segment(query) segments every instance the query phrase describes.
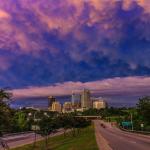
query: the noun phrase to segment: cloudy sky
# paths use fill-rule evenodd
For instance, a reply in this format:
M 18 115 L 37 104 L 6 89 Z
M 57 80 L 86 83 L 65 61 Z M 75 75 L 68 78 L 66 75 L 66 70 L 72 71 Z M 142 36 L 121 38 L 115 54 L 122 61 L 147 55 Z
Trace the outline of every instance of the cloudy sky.
M 31 97 L 53 95 L 66 95 L 70 94 L 72 90 L 80 90 L 84 88 L 91 89 L 92 92 L 102 95 L 138 95 L 142 96 L 150 94 L 150 5 L 149 0 L 0 0 L 0 87 L 10 87 L 14 93 L 14 97 Z

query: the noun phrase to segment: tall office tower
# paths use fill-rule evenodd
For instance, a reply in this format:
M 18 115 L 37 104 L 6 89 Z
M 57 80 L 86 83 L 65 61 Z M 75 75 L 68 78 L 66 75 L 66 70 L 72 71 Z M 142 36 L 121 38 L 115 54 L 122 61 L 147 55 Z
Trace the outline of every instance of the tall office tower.
M 48 99 L 48 107 L 51 111 L 52 107 L 52 103 L 56 101 L 56 98 L 52 96 L 49 96 Z
M 87 109 L 92 107 L 92 104 L 90 98 L 90 91 L 86 89 L 85 88 L 81 94 L 81 107 Z
M 73 107 L 80 107 L 81 99 L 81 95 L 79 94 L 72 93 L 71 102 Z

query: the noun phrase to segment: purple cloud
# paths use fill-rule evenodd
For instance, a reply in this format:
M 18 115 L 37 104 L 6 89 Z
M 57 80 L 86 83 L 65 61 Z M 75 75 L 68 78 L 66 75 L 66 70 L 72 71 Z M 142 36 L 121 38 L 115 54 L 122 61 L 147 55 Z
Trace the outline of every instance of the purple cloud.
M 146 75 L 150 75 L 150 28 L 150 11 L 149 0 L 68 0 L 6 0 L 0 0 L 0 75 L 4 83 L 0 86 L 5 85 L 18 86 L 51 84 L 50 83 L 70 81 L 91 81 L 119 76 Z M 71 73 L 72 78 L 69 77 Z M 18 73 L 21 75 L 18 77 Z
M 92 94 L 98 94 L 104 96 L 111 96 L 115 95 L 118 96 L 123 95 L 130 96 L 132 95 L 137 96 L 148 95 L 150 92 L 150 77 L 126 77 L 122 78 L 116 77 L 118 78 L 113 78 L 96 81 L 90 82 L 84 82 L 86 83 L 80 82 L 75 82 L 69 81 L 71 82 L 58 83 L 53 85 L 40 87 L 29 87 L 22 89 L 14 89 L 10 91 L 14 94 L 14 98 L 18 98 L 35 97 L 43 97 L 51 95 L 58 96 L 60 96 L 71 95 L 72 91 L 79 92 L 85 88 L 91 90 Z

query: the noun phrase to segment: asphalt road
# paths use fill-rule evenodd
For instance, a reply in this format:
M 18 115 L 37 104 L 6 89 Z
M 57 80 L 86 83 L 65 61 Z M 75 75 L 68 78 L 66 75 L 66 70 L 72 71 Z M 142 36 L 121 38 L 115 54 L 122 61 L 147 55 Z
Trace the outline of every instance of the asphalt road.
M 21 134 L 9 136 L 2 139 L 6 141 L 8 146 L 10 147 L 8 148 L 13 148 L 23 146 L 23 145 L 30 144 L 34 142 L 34 138 L 35 134 L 33 133 L 24 133 L 26 134 Z M 57 132 L 50 135 L 49 137 L 51 137 L 63 134 L 63 130 L 61 130 L 57 131 Z M 37 141 L 41 140 L 44 138 L 42 137 L 41 136 L 37 134 L 37 138 L 36 136 Z M 0 145 L 0 150 L 4 150 L 3 149 Z
M 2 139 L 5 141 L 6 141 L 6 142 L 9 147 L 9 148 L 13 148 L 27 144 L 29 144 L 33 142 L 34 140 L 34 133 L 24 133 L 26 134 L 11 135 Z M 37 140 L 39 140 L 43 138 L 39 135 L 37 135 Z M 4 150 L 3 149 L 0 145 L 0 150 Z
M 106 127 L 104 128 L 100 125 L 101 121 L 97 120 L 96 123 L 98 129 L 98 133 L 99 131 L 101 135 L 102 135 L 109 145 L 113 150 L 150 150 L 150 136 L 145 135 L 141 135 L 133 133 L 129 133 L 121 130 L 115 127 L 112 127 L 110 124 L 102 122 L 104 123 Z

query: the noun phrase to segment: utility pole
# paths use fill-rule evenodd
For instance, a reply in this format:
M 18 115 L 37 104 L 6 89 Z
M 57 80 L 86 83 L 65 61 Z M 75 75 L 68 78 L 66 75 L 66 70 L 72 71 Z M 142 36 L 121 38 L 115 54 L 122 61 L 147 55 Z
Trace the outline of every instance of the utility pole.
M 37 136 L 36 130 L 37 132 L 37 123 L 36 116 L 37 112 L 34 112 L 34 122 L 35 126 L 34 133 L 34 137 L 33 150 L 36 146 L 36 142 Z
M 133 116 L 131 112 L 131 120 L 132 130 L 132 132 L 134 128 L 133 127 Z
M 37 111 L 33 113 L 33 118 L 34 124 L 33 128 L 34 127 L 33 131 L 34 129 L 34 136 L 33 149 L 35 149 L 36 145 L 36 141 L 37 137 L 36 133 L 37 129 L 37 121 L 36 117 Z M 32 113 L 27 114 L 30 116 L 32 116 Z

